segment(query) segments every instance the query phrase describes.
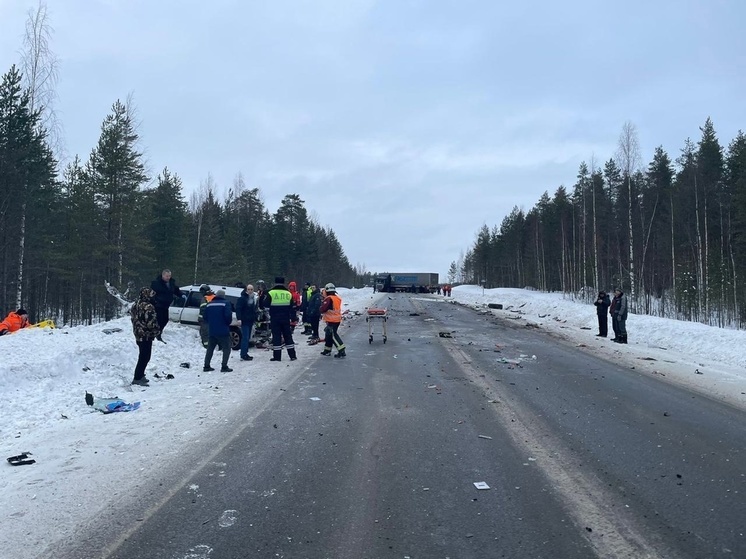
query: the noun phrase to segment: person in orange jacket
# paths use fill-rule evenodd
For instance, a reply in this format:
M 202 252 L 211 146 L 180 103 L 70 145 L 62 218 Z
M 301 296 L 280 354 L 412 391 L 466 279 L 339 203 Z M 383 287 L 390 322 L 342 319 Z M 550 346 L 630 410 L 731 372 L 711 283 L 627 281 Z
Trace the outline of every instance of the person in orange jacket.
M 10 312 L 6 318 L 0 323 L 0 336 L 14 332 L 26 327 L 29 326 L 28 314 L 23 308 L 19 308 L 18 310 Z
M 294 330 L 298 323 L 298 317 L 297 310 L 301 308 L 302 302 L 302 298 L 300 292 L 297 291 L 297 285 L 295 281 L 291 281 L 288 285 L 288 289 L 291 293 L 293 304 L 290 306 L 292 307 L 291 314 L 291 331 Z

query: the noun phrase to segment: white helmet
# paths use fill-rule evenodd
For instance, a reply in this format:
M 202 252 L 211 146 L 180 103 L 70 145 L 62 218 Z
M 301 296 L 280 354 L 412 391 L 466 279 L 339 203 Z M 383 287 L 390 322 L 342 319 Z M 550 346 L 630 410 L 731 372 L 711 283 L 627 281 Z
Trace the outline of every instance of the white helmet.
M 336 288 L 334 284 L 332 283 L 327 283 L 324 289 L 328 292 L 336 292 Z

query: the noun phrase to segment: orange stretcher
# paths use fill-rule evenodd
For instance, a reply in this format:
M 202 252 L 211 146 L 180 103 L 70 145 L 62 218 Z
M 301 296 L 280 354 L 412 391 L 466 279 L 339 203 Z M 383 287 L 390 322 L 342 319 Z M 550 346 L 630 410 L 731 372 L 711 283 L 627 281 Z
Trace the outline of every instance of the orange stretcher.
M 387 340 L 386 324 L 388 319 L 387 308 L 378 308 L 372 307 L 367 309 L 366 320 L 368 324 L 369 343 L 372 343 L 373 339 L 373 324 L 379 321 L 382 325 L 382 338 L 384 345 Z

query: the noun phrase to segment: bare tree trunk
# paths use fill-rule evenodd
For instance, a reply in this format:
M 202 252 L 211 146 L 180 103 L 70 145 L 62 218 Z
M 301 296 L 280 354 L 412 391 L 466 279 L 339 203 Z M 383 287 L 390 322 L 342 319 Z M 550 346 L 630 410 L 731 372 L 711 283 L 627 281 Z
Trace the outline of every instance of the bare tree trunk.
M 670 195 L 671 227 L 671 242 L 672 286 L 674 306 L 674 314 L 671 318 L 677 318 L 678 314 L 678 307 L 676 281 L 676 268 L 675 245 L 675 233 L 674 210 L 674 198 L 672 190 Z
M 21 308 L 22 304 L 23 288 L 23 275 L 25 250 L 26 214 L 26 202 L 24 201 L 21 206 L 19 252 L 18 259 L 18 268 L 16 292 L 16 309 Z
M 697 178 L 695 171 L 694 181 L 695 197 L 696 236 L 697 240 L 696 248 L 697 252 L 697 312 L 698 316 L 696 320 L 701 321 L 703 316 L 703 306 L 704 274 L 703 258 L 704 252 L 700 224 L 700 213 Z
M 628 299 L 630 306 L 630 310 L 634 311 L 636 308 L 636 281 L 634 262 L 634 237 L 632 215 L 633 204 L 632 189 L 632 175 L 639 165 L 640 156 L 639 153 L 639 144 L 635 127 L 631 122 L 626 122 L 623 127 L 619 140 L 619 145 L 617 156 L 620 166 L 627 176 L 628 196 L 628 233 L 629 269 L 630 295 Z

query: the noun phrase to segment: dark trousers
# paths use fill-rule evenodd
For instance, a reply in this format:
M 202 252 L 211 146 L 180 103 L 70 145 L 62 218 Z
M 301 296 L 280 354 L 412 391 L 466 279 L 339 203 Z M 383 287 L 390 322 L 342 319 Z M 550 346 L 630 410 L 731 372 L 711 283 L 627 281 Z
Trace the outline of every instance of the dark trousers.
M 231 349 L 231 344 L 230 335 L 228 334 L 223 336 L 209 336 L 208 341 L 204 364 L 204 367 L 209 367 L 216 346 L 220 347 L 222 351 L 222 360 L 221 367 L 227 367 Z
M 289 320 L 272 320 L 271 323 L 272 341 L 273 357 L 277 359 L 281 358 L 281 353 L 284 346 L 291 358 L 296 358 L 296 353 L 292 333 L 291 325 Z
M 616 318 L 616 316 L 612 316 L 612 324 L 613 330 L 615 334 L 615 339 L 619 339 L 620 338 L 622 333 L 620 330 L 619 322 Z
M 150 360 L 152 353 L 153 340 L 146 340 L 142 341 L 135 341 L 139 349 L 139 355 L 134 374 L 134 380 L 142 379 L 145 375 L 145 370 Z
M 158 325 L 162 333 L 166 325 L 169 321 L 168 314 L 168 307 L 155 306 L 156 316 Z
M 325 329 L 325 349 L 331 350 L 332 346 L 336 347 L 337 351 L 342 351 L 346 348 L 341 338 L 338 333 L 338 329 L 341 323 L 327 323 Z
M 313 338 L 319 339 L 319 330 L 320 316 L 318 315 L 313 317 L 309 317 L 308 321 L 311 329 Z
M 599 335 L 605 337 L 608 335 L 608 318 L 606 313 L 598 314 Z

